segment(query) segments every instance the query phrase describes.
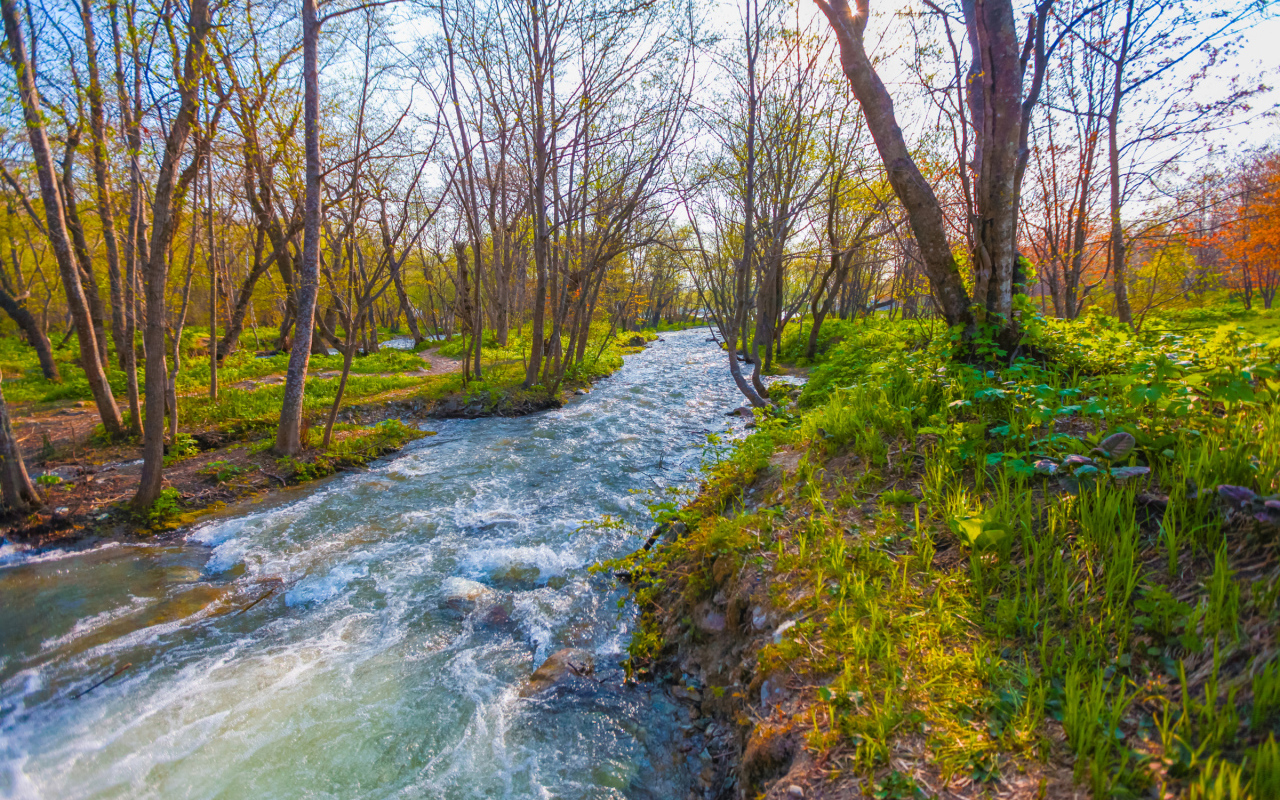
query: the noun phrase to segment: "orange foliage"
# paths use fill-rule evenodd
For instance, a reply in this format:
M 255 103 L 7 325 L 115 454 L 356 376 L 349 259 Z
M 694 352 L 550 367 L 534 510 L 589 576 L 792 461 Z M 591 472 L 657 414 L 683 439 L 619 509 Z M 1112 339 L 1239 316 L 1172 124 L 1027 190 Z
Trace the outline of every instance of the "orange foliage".
M 1256 296 L 1262 299 L 1266 308 L 1270 308 L 1280 287 L 1280 151 L 1271 151 L 1260 155 L 1246 163 L 1237 175 L 1226 218 L 1204 243 L 1216 247 L 1221 253 L 1224 264 L 1221 278 L 1226 287 L 1237 293 L 1248 307 Z

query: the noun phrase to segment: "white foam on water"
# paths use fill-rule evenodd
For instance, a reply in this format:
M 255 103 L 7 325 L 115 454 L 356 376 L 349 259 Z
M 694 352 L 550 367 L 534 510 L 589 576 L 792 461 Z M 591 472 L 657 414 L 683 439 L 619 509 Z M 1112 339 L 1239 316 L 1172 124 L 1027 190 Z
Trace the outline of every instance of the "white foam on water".
M 139 546 L 137 545 L 127 545 L 117 542 L 109 542 L 85 550 L 63 549 L 58 548 L 42 550 L 15 543 L 6 543 L 0 546 L 0 569 L 11 567 L 53 562 L 69 558 L 78 557 L 127 546 Z
M 26 753 L 9 756 L 3 755 L 7 749 L 4 736 L 0 734 L 0 795 L 13 800 L 42 800 L 43 796 L 37 787 L 25 773 L 24 768 L 28 760 Z
M 290 606 L 321 603 L 330 599 L 346 588 L 351 582 L 368 574 L 368 566 L 361 564 L 346 564 L 336 567 L 323 576 L 310 576 L 302 580 L 286 593 L 286 604 Z
M 60 648 L 82 637 L 93 633 L 102 627 L 122 618 L 138 612 L 155 603 L 158 599 L 151 597 L 140 597 L 131 595 L 127 603 L 92 616 L 78 620 L 69 632 L 63 635 L 44 640 L 41 644 L 41 649 L 46 651 Z
M 516 546 L 487 548 L 468 552 L 462 560 L 464 571 L 476 577 L 492 574 L 514 566 L 529 566 L 538 569 L 538 578 L 543 581 L 550 577 L 562 576 L 585 565 L 583 559 L 568 549 L 557 551 L 545 544 L 534 546 Z

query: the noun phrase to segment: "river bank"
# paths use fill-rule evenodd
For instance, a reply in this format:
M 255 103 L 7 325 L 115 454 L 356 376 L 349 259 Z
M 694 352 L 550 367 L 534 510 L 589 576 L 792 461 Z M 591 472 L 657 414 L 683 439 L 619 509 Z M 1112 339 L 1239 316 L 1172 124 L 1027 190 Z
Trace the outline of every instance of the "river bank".
M 952 359 L 946 340 L 906 321 L 832 323 L 797 408 L 757 417 L 757 429 L 708 473 L 694 501 L 662 509 L 663 524 L 651 546 L 607 566 L 627 581 L 643 614 L 630 648 L 632 673 L 689 693 L 715 733 L 708 745 L 717 756 L 703 798 L 1017 798 L 1137 796 L 1231 798 L 1280 796 L 1280 601 L 1280 504 L 1280 410 L 1280 349 L 1230 325 L 1200 334 L 1114 332 L 1107 319 L 1060 321 L 1026 317 L 1027 336 L 1049 359 L 975 366 Z
M 414 371 L 373 375 L 377 378 L 407 378 L 409 383 L 374 395 L 350 393 L 341 408 L 330 449 L 321 450 L 319 412 L 309 412 L 304 438 L 310 445 L 296 458 L 278 459 L 268 452 L 275 433 L 272 418 L 230 413 L 192 415 L 198 421 L 181 425 L 179 447 L 169 449 L 164 478 L 166 494 L 149 515 L 139 516 L 125 505 L 136 489 L 141 467 L 140 444 L 106 442 L 95 434 L 94 411 L 86 400 L 70 400 L 14 409 L 15 430 L 33 479 L 46 497 L 46 507 L 27 518 L 8 520 L 0 538 L 29 549 L 93 546 L 108 541 L 139 542 L 192 524 L 229 503 L 265 499 L 276 491 L 365 466 L 432 432 L 419 430 L 422 423 L 443 419 L 523 416 L 562 406 L 566 396 L 589 392 L 592 385 L 622 366 L 620 355 L 637 352 L 658 337 L 653 332 L 623 335 L 599 368 L 567 381 L 553 394 L 543 389 L 521 389 L 522 370 L 507 362 L 489 363 L 487 381 L 461 384 L 462 362 L 429 349 L 414 355 L 423 365 Z M 224 390 L 247 396 L 243 405 L 253 407 L 253 393 L 280 386 L 282 374 L 266 373 L 236 382 Z M 336 374 L 319 368 L 308 383 L 336 380 Z

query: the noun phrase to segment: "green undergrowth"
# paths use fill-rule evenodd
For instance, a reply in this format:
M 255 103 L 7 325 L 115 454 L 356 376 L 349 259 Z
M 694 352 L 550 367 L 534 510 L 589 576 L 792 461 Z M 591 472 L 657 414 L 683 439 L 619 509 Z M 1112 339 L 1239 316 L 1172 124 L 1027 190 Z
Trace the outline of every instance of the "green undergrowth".
M 588 340 L 583 363 L 571 367 L 566 374 L 566 381 L 588 381 L 616 371 L 622 365 L 622 357 L 628 350 L 630 340 L 637 336 L 647 341 L 655 340 L 656 334 L 652 329 L 636 333 L 612 331 L 602 324 L 593 324 Z M 481 355 L 482 374 L 498 366 L 505 366 L 515 363 L 521 364 L 521 377 L 531 349 L 530 330 L 524 328 L 509 330 L 506 345 L 500 345 L 493 330 L 486 330 Z M 469 341 L 460 336 L 442 345 L 435 351 L 441 355 L 452 358 L 462 358 L 465 352 L 473 352 Z M 568 346 L 567 337 L 564 344 Z
M 287 457 L 277 460 L 276 465 L 290 483 L 303 483 L 332 475 L 340 470 L 364 466 L 378 458 L 398 450 L 410 442 L 434 434 L 423 431 L 392 418 L 372 427 L 347 424 L 335 424 L 330 447 L 326 450 L 319 450 L 323 440 L 323 430 L 308 430 L 306 437 L 307 450 L 301 457 Z
M 1098 314 L 1073 322 L 1044 320 L 1024 310 L 1026 336 L 1017 353 L 987 346 L 979 365 L 952 358 L 955 340 L 944 330 L 880 320 L 839 324 L 815 364 L 797 411 L 762 416 L 758 429 L 710 469 L 695 501 L 657 506 L 657 517 L 687 534 L 614 565 L 631 573 L 643 623 L 632 644 L 633 666 L 640 670 L 672 645 L 671 610 L 713 600 L 725 561 L 763 571 L 772 604 L 798 623 L 757 654 L 757 671 L 798 678 L 808 703 L 796 723 L 829 769 L 933 788 L 962 781 L 999 788 L 1027 780 L 1044 797 L 1078 784 L 1100 797 L 1280 798 L 1280 643 L 1276 636 L 1280 597 L 1277 514 L 1233 511 L 1227 484 L 1267 497 L 1280 489 L 1280 340 L 1262 341 L 1232 322 L 1194 332 L 1149 329 L 1137 334 Z

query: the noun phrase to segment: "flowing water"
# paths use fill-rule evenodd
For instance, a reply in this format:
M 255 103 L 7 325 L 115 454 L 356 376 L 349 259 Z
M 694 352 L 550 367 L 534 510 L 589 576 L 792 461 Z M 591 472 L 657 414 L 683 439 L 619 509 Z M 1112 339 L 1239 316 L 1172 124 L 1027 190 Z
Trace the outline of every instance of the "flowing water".
M 695 768 L 671 746 L 683 717 L 660 688 L 623 686 L 620 669 L 634 618 L 610 583 L 588 573 L 590 564 L 634 550 L 641 540 L 616 528 L 581 525 L 607 516 L 645 522 L 644 492 L 694 479 L 708 431 L 726 430 L 725 409 L 739 402 L 720 353 L 701 330 L 667 335 L 583 397 L 574 397 L 564 408 L 524 418 L 441 421 L 428 425 L 437 432 L 375 468 L 204 523 L 175 546 L 106 546 L 83 552 L 9 553 L 0 569 L 0 797 L 380 798 L 683 798 Z M 550 653 L 573 645 L 595 654 L 598 688 L 525 699 L 518 695 L 524 680 Z M 463 614 L 441 606 L 444 596 L 466 579 L 496 591 L 497 612 Z

